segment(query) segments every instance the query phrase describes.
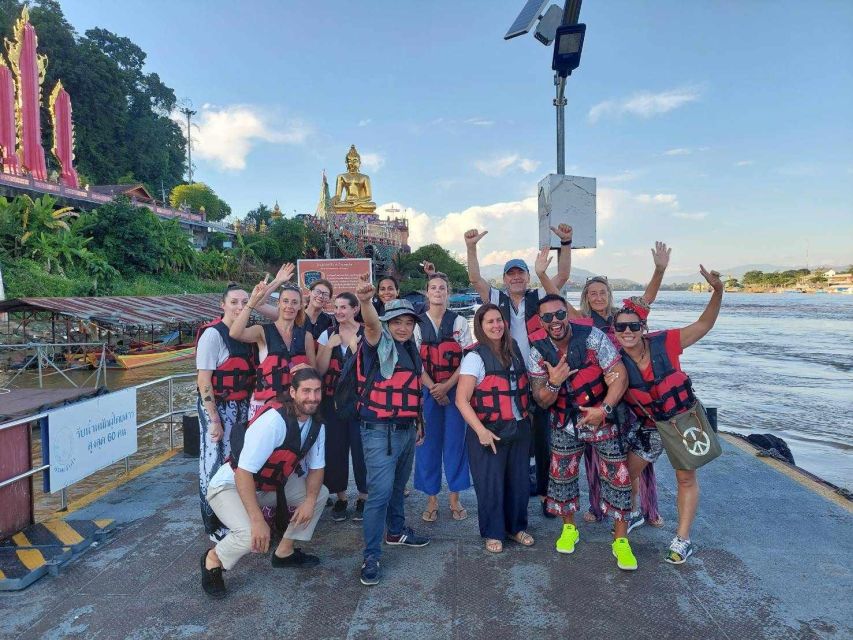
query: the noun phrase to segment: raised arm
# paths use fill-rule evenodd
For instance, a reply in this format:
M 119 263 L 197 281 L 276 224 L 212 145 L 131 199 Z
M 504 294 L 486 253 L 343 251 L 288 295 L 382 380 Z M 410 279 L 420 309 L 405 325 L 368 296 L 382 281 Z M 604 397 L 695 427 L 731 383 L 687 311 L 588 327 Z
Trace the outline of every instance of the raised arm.
M 477 244 L 489 231 L 484 231 L 480 233 L 477 229 L 471 229 L 465 232 L 464 237 L 467 250 L 467 257 L 469 281 L 484 303 L 489 302 L 489 296 L 490 284 L 481 276 L 477 252 Z
M 556 277 L 553 279 L 555 287 L 559 291 L 569 281 L 571 266 L 571 246 L 573 231 L 572 226 L 565 224 L 559 224 L 557 228 L 551 226 L 551 230 L 560 238 L 561 246 L 558 253 L 558 269 Z
M 644 292 L 643 297 L 647 304 L 651 305 L 654 301 L 660 288 L 665 271 L 669 263 L 671 249 L 667 248 L 666 244 L 662 242 L 656 241 L 655 248 L 651 250 L 655 268 L 652 276 Z
M 274 280 L 268 286 L 267 296 L 262 300 L 256 308 L 257 312 L 268 320 L 274 321 L 278 319 L 278 309 L 276 305 L 269 304 L 267 301 L 269 295 L 284 283 L 290 280 L 295 270 L 295 266 L 291 263 L 285 263 L 278 271 Z
M 357 288 L 355 293 L 359 301 L 364 325 L 364 332 L 365 338 L 369 344 L 374 346 L 378 344 L 381 334 L 381 322 L 372 301 L 375 292 L 375 288 L 368 280 L 367 274 L 361 276 L 362 282 Z
M 692 324 L 682 328 L 680 332 L 681 344 L 682 349 L 692 345 L 706 335 L 713 327 L 719 314 L 724 287 L 719 273 L 713 270 L 709 272 L 700 264 L 700 272 L 713 290 L 711 297 L 705 309 L 697 321 Z
M 254 288 L 248 302 L 244 307 L 239 316 L 235 320 L 229 330 L 230 337 L 244 343 L 256 343 L 261 345 L 265 342 L 263 329 L 261 325 L 247 326 L 251 313 L 268 295 L 268 285 L 265 280 L 261 280 Z
M 559 289 L 555 286 L 554 282 L 547 274 L 547 269 L 552 259 L 548 256 L 550 250 L 547 246 L 542 248 L 537 256 L 534 266 L 536 274 L 539 280 L 540 284 L 547 294 L 554 294 L 559 295 Z

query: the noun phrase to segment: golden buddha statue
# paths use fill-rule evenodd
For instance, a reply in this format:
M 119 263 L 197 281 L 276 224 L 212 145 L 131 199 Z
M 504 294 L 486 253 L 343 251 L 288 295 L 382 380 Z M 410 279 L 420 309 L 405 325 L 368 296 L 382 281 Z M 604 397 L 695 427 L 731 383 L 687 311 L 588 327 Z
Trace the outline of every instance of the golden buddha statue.
M 346 157 L 347 173 L 338 175 L 336 183 L 336 193 L 331 202 L 334 213 L 347 213 L 351 212 L 371 214 L 375 212 L 376 203 L 371 200 L 372 194 L 370 180 L 367 175 L 359 173 L 361 158 L 354 145 L 352 145 Z

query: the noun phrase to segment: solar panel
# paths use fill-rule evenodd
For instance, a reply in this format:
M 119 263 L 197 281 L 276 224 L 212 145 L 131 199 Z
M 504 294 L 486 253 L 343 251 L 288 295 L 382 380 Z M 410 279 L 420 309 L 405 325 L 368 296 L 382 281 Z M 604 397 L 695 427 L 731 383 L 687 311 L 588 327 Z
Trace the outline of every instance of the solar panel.
M 503 38 L 506 40 L 522 35 L 530 31 L 541 14 L 545 6 L 550 0 L 528 0 L 516 19 Z

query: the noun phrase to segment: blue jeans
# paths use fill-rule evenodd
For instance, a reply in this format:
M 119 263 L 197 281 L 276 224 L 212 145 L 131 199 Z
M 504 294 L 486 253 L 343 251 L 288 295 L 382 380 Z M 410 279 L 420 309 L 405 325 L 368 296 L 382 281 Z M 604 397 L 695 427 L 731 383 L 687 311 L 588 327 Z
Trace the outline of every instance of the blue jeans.
M 425 437 L 423 444 L 416 449 L 415 459 L 414 488 L 430 496 L 438 496 L 441 486 L 442 460 L 449 492 L 459 492 L 470 488 L 471 484 L 465 435 L 468 428 L 455 404 L 455 388 L 448 395 L 451 404 L 442 407 L 430 394 L 428 390 L 424 390 L 424 403 Z
M 405 429 L 393 430 L 390 434 L 391 453 L 388 452 L 389 440 L 388 425 L 369 428 L 370 423 L 361 422 L 361 435 L 367 474 L 368 497 L 364 507 L 363 526 L 365 543 L 364 558 L 371 556 L 378 560 L 381 555 L 381 541 L 387 525 L 388 534 L 395 535 L 401 533 L 405 525 L 404 506 L 404 490 L 412 470 L 416 435 L 416 429 L 412 427 Z

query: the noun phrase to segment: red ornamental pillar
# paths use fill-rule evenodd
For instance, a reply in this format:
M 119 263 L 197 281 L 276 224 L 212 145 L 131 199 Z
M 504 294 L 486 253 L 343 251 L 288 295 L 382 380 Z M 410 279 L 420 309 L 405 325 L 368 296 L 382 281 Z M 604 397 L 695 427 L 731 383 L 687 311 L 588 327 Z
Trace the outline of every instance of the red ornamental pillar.
M 51 95 L 49 103 L 53 124 L 54 141 L 52 151 L 60 165 L 60 182 L 67 187 L 79 188 L 79 181 L 77 173 L 73 166 L 74 154 L 74 134 L 70 96 L 62 86 L 61 81 L 58 81 Z
M 18 173 L 18 159 L 16 153 L 15 98 L 14 80 L 11 72 L 4 62 L 0 59 L 0 154 L 2 154 L 2 172 L 7 173 Z
M 17 77 L 17 99 L 21 165 L 37 180 L 47 180 L 47 174 L 44 150 L 41 144 L 40 111 L 40 87 L 44 77 L 47 61 L 46 57 L 37 53 L 37 37 L 34 29 L 28 20 L 28 10 L 25 6 L 14 30 L 15 41 L 7 44 L 9 58 Z

